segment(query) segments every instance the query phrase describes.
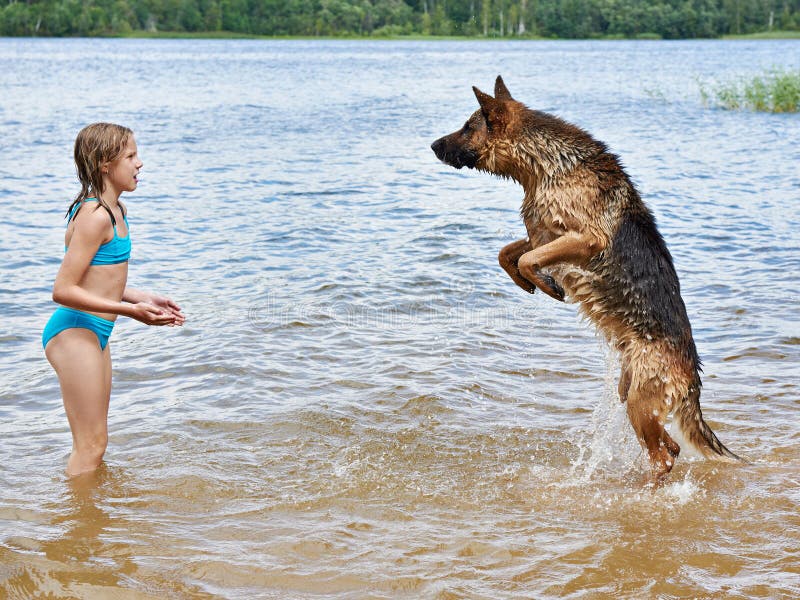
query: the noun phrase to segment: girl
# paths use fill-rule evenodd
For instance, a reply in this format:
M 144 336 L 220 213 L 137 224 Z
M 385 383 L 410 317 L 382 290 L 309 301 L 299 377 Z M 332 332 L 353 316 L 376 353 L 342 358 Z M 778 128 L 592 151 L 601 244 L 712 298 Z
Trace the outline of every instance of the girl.
M 142 165 L 131 129 L 108 123 L 95 123 L 81 130 L 75 142 L 74 155 L 81 190 L 67 212 L 68 223 L 65 238 L 66 253 L 54 283 L 53 300 L 60 304 L 45 327 L 42 340 L 46 356 L 59 378 L 65 409 L 73 437 L 73 448 L 66 467 L 69 476 L 95 470 L 101 462 L 107 446 L 107 418 L 111 387 L 111 357 L 108 343 L 116 318 L 120 315 L 131 317 L 148 325 L 183 325 L 185 318 L 179 306 L 168 298 L 126 287 L 131 242 L 126 208 L 119 200 L 121 193 L 135 191 Z

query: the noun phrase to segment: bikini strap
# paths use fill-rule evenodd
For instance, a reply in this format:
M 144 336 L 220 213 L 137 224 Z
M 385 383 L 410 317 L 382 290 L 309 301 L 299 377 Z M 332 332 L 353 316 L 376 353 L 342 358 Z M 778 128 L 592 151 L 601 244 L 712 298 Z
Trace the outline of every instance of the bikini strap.
M 98 202 L 98 198 L 86 198 L 80 202 L 75 205 L 69 213 L 68 217 L 68 221 L 72 219 L 75 215 L 86 202 Z M 107 212 L 110 218 L 116 235 L 116 220 L 113 214 L 109 208 L 102 206 Z M 123 217 L 125 216 L 123 213 Z
M 71 220 L 77 212 L 78 212 L 85 202 L 89 202 L 92 201 L 96 202 L 98 200 L 95 198 L 87 198 L 75 204 L 69 212 L 68 220 Z

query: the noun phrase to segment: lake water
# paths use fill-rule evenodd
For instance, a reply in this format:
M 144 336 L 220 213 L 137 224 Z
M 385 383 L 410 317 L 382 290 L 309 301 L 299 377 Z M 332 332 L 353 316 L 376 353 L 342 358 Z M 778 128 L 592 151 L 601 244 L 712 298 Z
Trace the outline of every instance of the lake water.
M 800 235 L 800 116 L 721 111 L 703 106 L 698 85 L 800 65 L 798 41 L 586 42 L 159 41 L 0 39 L 0 569 L 0 598 L 754 598 L 800 597 Z M 524 233 L 518 216 L 521 188 L 488 175 L 451 169 L 435 160 L 429 143 L 460 126 L 477 106 L 470 85 L 490 91 L 499 72 L 517 99 L 582 125 L 618 153 L 654 214 L 673 254 L 704 370 L 703 413 L 723 442 L 753 464 L 737 466 L 681 458 L 666 485 L 655 490 L 642 484 L 643 459 L 616 394 L 616 359 L 573 306 L 519 291 L 495 263 L 498 249 Z M 53 306 L 49 293 L 63 252 L 63 212 L 77 191 L 71 152 L 79 128 L 98 119 L 124 123 L 135 130 L 144 168 L 139 189 L 127 197 L 133 239 L 130 285 L 169 294 L 183 306 L 189 319 L 183 329 L 158 329 L 121 319 L 111 340 L 115 368 L 107 462 L 95 476 L 69 481 L 62 475 L 71 442 L 57 382 L 41 350 L 40 331 Z

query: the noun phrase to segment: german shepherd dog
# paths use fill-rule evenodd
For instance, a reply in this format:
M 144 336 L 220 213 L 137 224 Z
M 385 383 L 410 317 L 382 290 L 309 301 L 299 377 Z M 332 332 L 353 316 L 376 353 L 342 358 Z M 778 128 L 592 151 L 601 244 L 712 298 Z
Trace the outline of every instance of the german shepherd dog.
M 732 462 L 741 460 L 723 445 L 703 419 L 700 407 L 700 364 L 672 258 L 652 216 L 615 155 L 585 131 L 554 116 L 530 109 L 513 99 L 501 77 L 496 78 L 494 97 L 473 88 L 480 106 L 461 129 L 432 143 L 432 149 L 441 161 L 458 169 L 466 167 L 513 179 L 524 188 L 521 214 L 528 236 L 504 247 L 499 254 L 500 265 L 520 288 L 531 294 L 537 289 L 562 302 L 567 295 L 579 303 L 581 311 L 620 354 L 621 368 L 618 391 L 639 441 L 648 454 L 653 478 L 658 482 L 670 472 L 681 448 L 665 430 L 665 421 L 672 412 L 676 438 L 708 458 Z

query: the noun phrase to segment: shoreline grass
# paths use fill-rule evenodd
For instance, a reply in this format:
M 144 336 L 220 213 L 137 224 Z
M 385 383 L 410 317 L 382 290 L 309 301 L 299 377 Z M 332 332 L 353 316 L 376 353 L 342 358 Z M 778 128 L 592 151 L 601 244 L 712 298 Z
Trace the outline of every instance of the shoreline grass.
M 800 112 L 800 71 L 782 70 L 774 69 L 766 74 L 746 79 L 742 78 L 730 81 L 717 83 L 708 89 L 701 81 L 700 86 L 700 93 L 704 103 L 728 110 L 750 110 L 758 112 L 783 113 L 795 113 Z
M 767 40 L 790 39 L 800 39 L 800 31 L 778 30 L 768 32 L 761 32 L 749 34 L 733 35 L 726 35 L 719 39 L 728 40 Z

